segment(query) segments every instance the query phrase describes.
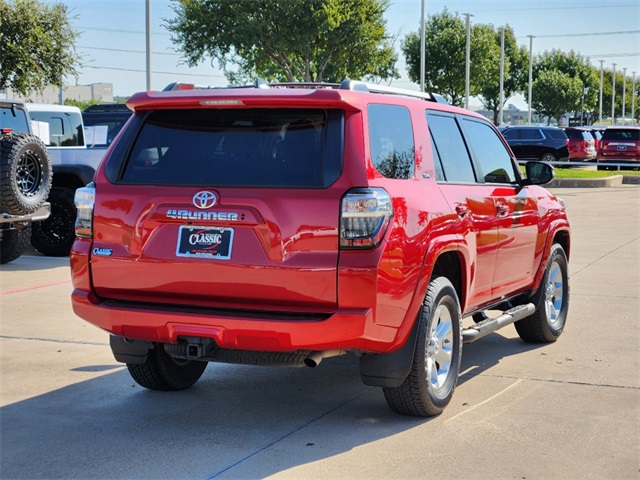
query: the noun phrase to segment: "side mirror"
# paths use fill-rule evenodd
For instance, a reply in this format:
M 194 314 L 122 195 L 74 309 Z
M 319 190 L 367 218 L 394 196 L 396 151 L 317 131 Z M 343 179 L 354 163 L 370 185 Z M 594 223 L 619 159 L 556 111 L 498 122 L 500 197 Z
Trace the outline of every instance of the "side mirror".
M 555 178 L 554 167 L 547 163 L 535 161 L 527 162 L 525 166 L 526 173 L 526 177 L 523 181 L 523 185 L 543 185 L 549 183 Z

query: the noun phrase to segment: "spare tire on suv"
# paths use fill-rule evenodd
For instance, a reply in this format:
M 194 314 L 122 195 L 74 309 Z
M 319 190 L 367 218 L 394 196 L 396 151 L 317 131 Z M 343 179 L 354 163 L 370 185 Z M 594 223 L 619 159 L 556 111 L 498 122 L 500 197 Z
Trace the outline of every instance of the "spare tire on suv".
M 0 137 L 0 212 L 16 215 L 22 215 L 32 213 L 39 209 L 45 201 L 50 190 L 52 181 L 52 167 L 50 158 L 45 145 L 39 138 L 29 134 L 8 133 Z

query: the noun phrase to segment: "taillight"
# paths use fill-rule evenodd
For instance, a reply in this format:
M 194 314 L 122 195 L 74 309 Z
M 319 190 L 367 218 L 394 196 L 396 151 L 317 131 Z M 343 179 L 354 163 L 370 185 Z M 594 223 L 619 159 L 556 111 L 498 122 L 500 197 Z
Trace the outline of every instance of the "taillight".
M 92 228 L 93 212 L 95 200 L 95 184 L 92 182 L 85 187 L 80 188 L 76 190 L 74 201 L 77 211 L 77 216 L 75 226 L 75 232 L 78 237 L 92 238 L 93 234 Z
M 586 147 L 586 142 L 583 140 L 580 145 L 581 145 L 581 149 L 585 149 Z
M 390 195 L 382 188 L 357 188 L 348 191 L 342 200 L 340 222 L 340 247 L 344 249 L 371 249 L 380 245 L 393 216 L 393 210 Z
M 10 128 L 2 128 L 1 131 L 2 134 L 7 134 L 12 132 L 12 129 Z

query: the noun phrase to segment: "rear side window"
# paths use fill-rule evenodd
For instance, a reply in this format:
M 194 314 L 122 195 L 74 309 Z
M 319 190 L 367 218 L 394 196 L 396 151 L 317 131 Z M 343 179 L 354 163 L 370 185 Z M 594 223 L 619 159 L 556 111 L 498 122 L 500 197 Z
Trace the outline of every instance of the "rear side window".
M 149 185 L 268 187 L 327 187 L 340 176 L 342 162 L 343 112 L 314 109 L 193 109 L 153 111 L 148 115 L 133 146 L 120 181 L 126 183 Z
M 30 116 L 32 120 L 49 123 L 49 141 L 48 146 L 67 147 L 84 146 L 84 134 L 82 124 L 82 118 L 79 113 L 55 112 L 30 112 Z
M 488 125 L 479 121 L 468 119 L 463 120 L 466 137 L 477 161 L 481 169 L 485 182 L 490 183 L 507 183 L 512 184 L 517 182 L 513 163 L 509 154 L 501 140 L 492 128 Z
M 402 106 L 371 104 L 368 108 L 369 136 L 371 156 L 372 161 L 377 171 L 387 178 L 406 179 L 413 177 L 415 160 L 414 148 L 413 131 L 409 110 Z
M 519 133 L 519 138 L 522 140 L 537 140 L 542 139 L 544 138 L 541 132 L 537 129 L 520 129 L 518 133 Z
M 603 140 L 616 140 L 639 141 L 640 139 L 640 129 L 627 129 L 629 130 L 621 129 L 606 129 L 603 135 Z
M 475 174 L 472 166 L 470 157 L 455 117 L 432 114 L 427 114 L 427 119 L 433 143 L 435 147 L 434 156 L 436 162 L 440 161 L 442 166 L 444 177 L 447 182 L 476 182 Z
M 106 147 L 110 145 L 124 125 L 132 112 L 122 112 L 124 113 L 87 114 L 83 114 L 85 132 L 87 133 L 86 138 L 87 146 L 94 147 Z

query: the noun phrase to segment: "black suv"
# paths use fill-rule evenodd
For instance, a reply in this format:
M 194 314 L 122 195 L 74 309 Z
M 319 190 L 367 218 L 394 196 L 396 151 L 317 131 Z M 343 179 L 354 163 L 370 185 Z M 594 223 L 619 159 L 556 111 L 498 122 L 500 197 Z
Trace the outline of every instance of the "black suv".
M 569 161 L 568 137 L 564 131 L 556 127 L 518 126 L 513 127 L 507 127 L 501 130 L 504 137 L 518 160 L 536 160 L 550 162 L 565 161 Z

